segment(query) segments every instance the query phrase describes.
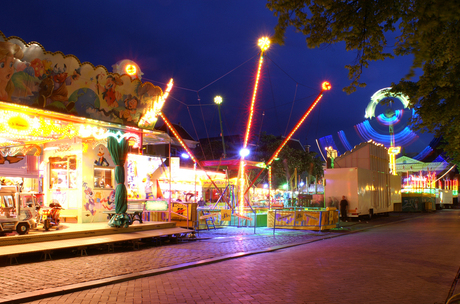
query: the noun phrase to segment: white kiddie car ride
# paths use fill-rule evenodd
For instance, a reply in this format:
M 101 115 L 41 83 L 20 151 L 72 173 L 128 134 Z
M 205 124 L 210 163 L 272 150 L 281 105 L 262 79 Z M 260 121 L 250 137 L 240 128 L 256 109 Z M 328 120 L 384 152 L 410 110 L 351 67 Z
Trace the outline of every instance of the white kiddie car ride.
M 19 186 L 0 186 L 0 234 L 4 234 L 7 232 L 11 232 L 15 231 L 21 235 L 26 234 L 30 231 L 28 230 L 37 228 L 39 217 L 39 211 L 40 207 L 37 203 L 35 196 L 31 193 L 22 193 L 17 191 Z

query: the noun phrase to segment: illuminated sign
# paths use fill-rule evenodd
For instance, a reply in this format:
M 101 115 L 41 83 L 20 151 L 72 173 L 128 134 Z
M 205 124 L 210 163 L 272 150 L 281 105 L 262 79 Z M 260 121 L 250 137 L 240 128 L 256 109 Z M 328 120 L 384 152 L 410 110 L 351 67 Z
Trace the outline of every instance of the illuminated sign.
M 168 202 L 163 200 L 153 200 L 151 201 L 146 201 L 145 205 L 145 209 L 148 211 L 167 211 L 168 209 Z
M 9 118 L 7 122 L 8 126 L 12 129 L 14 129 L 20 131 L 25 131 L 29 129 L 30 127 L 29 121 L 25 118 L 21 116 L 14 116 L 10 118 Z

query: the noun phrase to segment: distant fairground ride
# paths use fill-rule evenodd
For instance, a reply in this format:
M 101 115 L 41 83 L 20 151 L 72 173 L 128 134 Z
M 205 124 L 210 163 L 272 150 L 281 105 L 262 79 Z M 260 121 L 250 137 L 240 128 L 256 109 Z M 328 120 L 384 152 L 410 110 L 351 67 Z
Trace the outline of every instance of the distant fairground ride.
M 409 100 L 407 96 L 403 94 L 396 94 L 389 91 L 391 88 L 387 87 L 379 90 L 372 95 L 370 101 L 365 110 L 365 116 L 366 120 L 354 126 L 356 132 L 363 142 L 371 140 L 382 144 L 386 147 L 397 146 L 404 148 L 415 142 L 418 136 L 408 125 L 410 121 L 416 117 L 415 111 L 409 108 Z M 350 144 L 344 131 L 340 129 L 337 133 L 339 139 L 344 149 L 340 149 L 336 144 L 332 135 L 324 136 L 318 140 L 318 147 L 322 153 L 326 154 L 326 147 L 331 147 L 335 150 L 340 151 L 350 151 L 354 145 Z M 431 150 L 429 146 L 414 158 L 416 159 L 422 159 L 427 150 Z M 380 113 L 376 113 L 377 106 L 385 99 L 389 99 L 386 106 L 379 106 Z M 399 102 L 394 101 L 399 100 Z

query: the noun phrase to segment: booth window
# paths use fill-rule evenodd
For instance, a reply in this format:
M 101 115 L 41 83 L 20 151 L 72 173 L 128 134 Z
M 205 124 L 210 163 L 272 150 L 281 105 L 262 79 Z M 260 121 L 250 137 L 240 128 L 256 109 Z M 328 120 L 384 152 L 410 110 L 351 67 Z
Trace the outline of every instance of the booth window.
M 94 169 L 94 188 L 107 188 L 112 189 L 114 184 L 114 170 L 113 168 L 105 167 L 101 167 L 95 166 Z
M 77 188 L 77 182 L 76 157 L 74 154 L 73 156 L 59 157 L 49 157 L 50 167 L 50 189 L 72 189 Z

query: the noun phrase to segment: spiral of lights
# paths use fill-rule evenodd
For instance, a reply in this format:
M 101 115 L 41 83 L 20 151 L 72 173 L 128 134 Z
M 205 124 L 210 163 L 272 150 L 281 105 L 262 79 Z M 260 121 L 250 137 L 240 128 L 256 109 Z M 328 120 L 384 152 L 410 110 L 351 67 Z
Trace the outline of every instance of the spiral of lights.
M 371 118 L 375 117 L 375 109 L 381 100 L 389 97 L 396 98 L 400 100 L 406 109 L 409 105 L 409 98 L 405 95 L 399 94 L 395 94 L 388 91 L 392 88 L 388 87 L 379 90 L 372 95 L 371 100 L 371 101 L 366 108 L 365 113 L 365 118 L 371 119 Z
M 345 134 L 343 130 L 340 130 L 338 133 L 339 138 L 342 144 L 347 150 L 351 150 L 352 148 L 352 146 L 351 145 L 347 139 Z
M 377 121 L 383 125 L 387 126 L 394 125 L 400 122 L 401 119 L 403 115 L 403 110 L 395 110 L 395 115 L 388 117 L 384 114 L 381 114 L 376 117 Z
M 378 133 L 370 124 L 371 123 L 367 120 L 354 126 L 356 130 L 362 138 L 366 141 L 373 140 L 377 142 L 381 143 L 388 147 L 390 146 L 391 140 L 391 135 L 383 134 Z M 400 146 L 404 146 L 409 144 L 415 141 L 418 136 L 411 130 L 406 126 L 402 131 L 394 135 L 396 145 Z

